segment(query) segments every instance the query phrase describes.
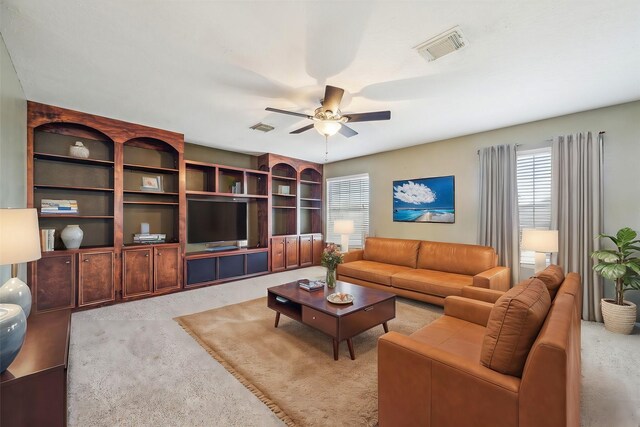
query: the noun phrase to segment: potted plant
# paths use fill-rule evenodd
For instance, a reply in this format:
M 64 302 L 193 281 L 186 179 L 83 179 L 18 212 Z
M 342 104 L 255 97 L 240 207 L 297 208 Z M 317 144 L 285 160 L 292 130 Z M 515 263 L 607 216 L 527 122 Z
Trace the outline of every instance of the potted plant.
M 324 250 L 321 259 L 321 264 L 327 268 L 326 279 L 327 286 L 330 288 L 335 288 L 336 284 L 336 271 L 337 265 L 342 263 L 344 257 L 342 253 L 338 250 L 337 245 L 333 244 L 328 244 Z
M 605 278 L 615 282 L 616 299 L 601 299 L 601 306 L 606 329 L 617 333 L 630 334 L 634 327 L 637 308 L 633 302 L 623 300 L 625 291 L 634 290 L 640 290 L 640 260 L 637 256 L 640 250 L 640 240 L 636 239 L 638 233 L 627 227 L 619 230 L 615 236 L 601 234 L 596 238 L 609 238 L 615 245 L 617 249 L 604 249 L 593 252 L 592 257 L 599 261 L 592 269 Z

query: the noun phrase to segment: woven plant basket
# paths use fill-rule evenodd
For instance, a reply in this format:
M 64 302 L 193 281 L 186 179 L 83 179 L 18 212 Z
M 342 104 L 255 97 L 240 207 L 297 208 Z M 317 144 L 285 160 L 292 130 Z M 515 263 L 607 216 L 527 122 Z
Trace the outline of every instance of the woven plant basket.
M 636 317 L 637 306 L 633 303 L 625 300 L 623 301 L 625 305 L 616 305 L 612 299 L 601 299 L 601 306 L 605 327 L 608 330 L 615 333 L 626 334 L 630 334 L 634 328 Z

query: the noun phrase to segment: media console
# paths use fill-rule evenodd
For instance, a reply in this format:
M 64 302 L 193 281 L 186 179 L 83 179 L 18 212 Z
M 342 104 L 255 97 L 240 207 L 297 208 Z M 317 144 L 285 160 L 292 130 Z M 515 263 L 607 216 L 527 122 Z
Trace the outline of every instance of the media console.
M 199 252 L 187 253 L 185 257 L 185 288 L 190 288 L 220 283 L 227 281 L 269 273 L 269 248 L 262 248 L 242 249 L 236 248 L 233 250 L 227 251 L 211 252 L 207 251 Z

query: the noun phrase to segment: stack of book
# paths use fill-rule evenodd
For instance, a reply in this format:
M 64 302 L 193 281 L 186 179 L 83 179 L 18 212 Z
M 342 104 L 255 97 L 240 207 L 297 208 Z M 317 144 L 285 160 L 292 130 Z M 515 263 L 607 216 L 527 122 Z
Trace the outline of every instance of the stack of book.
M 314 280 L 302 279 L 298 281 L 298 283 L 299 287 L 304 290 L 309 291 L 313 291 L 320 290 L 324 288 L 325 282 L 320 280 Z
M 157 233 L 153 234 L 134 234 L 134 243 L 147 244 L 164 243 L 166 239 L 166 234 L 160 234 Z
M 41 229 L 41 251 L 44 252 L 53 251 L 54 249 L 55 229 Z
M 74 214 L 78 214 L 78 205 L 76 200 L 64 200 L 42 199 L 41 202 L 41 214 L 46 215 Z

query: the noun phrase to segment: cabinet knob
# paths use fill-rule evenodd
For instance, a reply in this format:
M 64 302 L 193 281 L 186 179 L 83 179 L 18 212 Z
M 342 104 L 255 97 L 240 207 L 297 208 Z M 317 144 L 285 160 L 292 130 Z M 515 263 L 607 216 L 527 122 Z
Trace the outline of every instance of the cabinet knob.
M 145 257 L 149 257 L 149 256 L 148 252 L 146 255 L 145 253 Z
M 83 262 L 89 262 L 89 259 L 84 259 Z
M 65 264 L 70 264 L 70 261 L 66 261 Z
M 160 252 L 158 252 L 157 255 L 160 256 L 163 254 Z

